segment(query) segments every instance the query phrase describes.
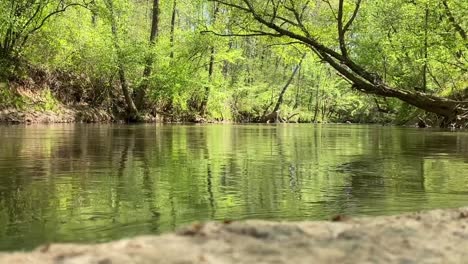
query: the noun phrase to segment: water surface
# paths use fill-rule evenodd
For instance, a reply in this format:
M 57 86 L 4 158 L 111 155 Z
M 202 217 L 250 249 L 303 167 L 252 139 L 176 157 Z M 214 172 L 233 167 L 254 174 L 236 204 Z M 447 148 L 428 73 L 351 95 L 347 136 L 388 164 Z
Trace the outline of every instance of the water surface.
M 373 126 L 257 125 L 58 125 L 54 126 L 0 126 L 0 250 L 13 250 L 28 249 L 47 242 L 98 242 L 144 234 L 156 234 L 173 230 L 178 227 L 194 221 L 234 219 L 312 220 L 329 218 L 336 214 L 359 215 L 381 215 L 435 208 L 448 208 L 468 205 L 468 133 Z

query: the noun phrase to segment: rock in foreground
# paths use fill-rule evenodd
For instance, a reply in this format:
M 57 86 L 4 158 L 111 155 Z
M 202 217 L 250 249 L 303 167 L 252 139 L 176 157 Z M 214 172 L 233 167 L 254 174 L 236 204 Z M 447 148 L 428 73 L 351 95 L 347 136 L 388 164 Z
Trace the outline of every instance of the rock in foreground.
M 30 253 L 17 253 L 0 255 L 0 263 L 31 264 L 92 264 L 195 263 L 328 263 L 468 263 L 468 208 L 449 210 L 440 210 L 397 216 L 349 219 L 342 217 L 336 217 L 334 222 L 300 222 L 296 223 L 255 221 L 195 224 L 176 233 L 157 236 L 145 236 L 102 244 L 93 245 L 56 244 L 43 246 Z

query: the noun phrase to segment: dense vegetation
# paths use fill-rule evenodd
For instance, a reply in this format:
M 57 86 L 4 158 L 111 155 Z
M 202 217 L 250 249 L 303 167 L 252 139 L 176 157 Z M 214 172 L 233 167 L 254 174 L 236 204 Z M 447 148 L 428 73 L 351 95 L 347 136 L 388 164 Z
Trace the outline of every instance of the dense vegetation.
M 423 121 L 448 125 L 464 126 L 468 117 L 467 1 L 463 0 L 255 0 L 27 0 L 1 0 L 0 5 L 0 82 L 8 85 L 0 85 L 0 107 L 27 108 L 30 103 L 20 96 L 26 90 L 38 91 L 47 98 L 42 108 L 53 109 L 58 104 L 78 104 L 102 108 L 134 122 L 146 116 L 161 116 L 166 120 L 200 121 L 205 120 L 231 121 L 374 122 L 406 122 L 419 118 Z

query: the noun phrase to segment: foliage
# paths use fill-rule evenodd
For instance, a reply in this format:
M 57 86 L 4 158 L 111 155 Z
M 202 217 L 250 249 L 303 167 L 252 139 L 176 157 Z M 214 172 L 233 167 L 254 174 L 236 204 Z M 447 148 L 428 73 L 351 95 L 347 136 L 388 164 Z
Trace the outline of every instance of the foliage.
M 85 1 L 45 0 L 23 1 L 3 1 L 0 5 L 0 41 L 2 74 L 11 76 L 19 63 L 7 59 L 12 56 L 52 72 L 59 71 L 81 76 L 92 94 L 103 94 L 117 110 L 126 105 L 119 87 L 119 64 L 124 70 L 131 92 L 135 94 L 144 82 L 148 84 L 146 108 L 139 111 L 170 116 L 175 120 L 195 120 L 199 118 L 238 121 L 257 121 L 272 110 L 282 89 L 304 53 L 308 54 L 299 72 L 287 88 L 281 107 L 282 118 L 293 116 L 290 121 L 315 122 L 386 122 L 390 119 L 403 119 L 412 113 L 405 104 L 392 99 L 383 99 L 357 93 L 350 89 L 351 85 L 302 44 L 285 37 L 279 37 L 256 21 L 248 12 L 215 1 L 197 0 L 160 1 L 159 31 L 155 45 L 149 45 L 151 22 L 152 1 L 130 0 L 105 0 Z M 468 7 L 465 1 L 426 1 L 377 0 L 372 2 L 363 1 L 351 26 L 345 34 L 349 57 L 364 69 L 379 74 L 389 86 L 412 91 L 425 91 L 429 94 L 461 99 L 465 98 L 468 80 L 466 49 L 468 44 L 458 28 L 467 29 L 466 11 Z M 338 52 L 340 48 L 336 18 L 340 1 L 316 1 L 292 0 L 287 3 L 277 2 L 275 16 L 284 19 L 283 28 L 300 35 L 302 30 L 291 22 L 297 20 L 288 7 L 302 7 L 305 14 L 300 21 L 306 30 L 323 44 Z M 277 1 L 243 1 L 231 0 L 223 3 L 238 5 L 251 2 L 255 8 L 265 7 L 262 16 L 268 16 Z M 356 7 L 356 1 L 343 1 L 343 17 L 350 20 Z M 149 61 L 154 69 L 147 78 L 142 74 Z M 65 87 L 62 91 L 53 89 L 53 95 L 70 92 Z M 115 21 L 116 37 L 112 32 L 112 21 Z M 110 12 L 106 3 L 112 3 L 114 12 Z M 206 99 L 206 113 L 202 108 Z M 76 87 L 68 82 L 67 87 Z
M 26 103 L 25 98 L 20 96 L 16 93 L 13 92 L 8 85 L 8 83 L 4 83 L 0 82 L 0 109 L 4 108 L 8 108 L 12 107 L 18 109 L 22 109 L 25 107 Z

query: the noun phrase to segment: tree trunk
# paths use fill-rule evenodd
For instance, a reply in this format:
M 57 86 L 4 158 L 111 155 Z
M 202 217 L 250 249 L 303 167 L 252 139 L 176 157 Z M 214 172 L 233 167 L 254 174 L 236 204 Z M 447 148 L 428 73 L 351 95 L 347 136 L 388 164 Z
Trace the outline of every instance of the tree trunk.
M 446 14 L 448 17 L 449 21 L 458 33 L 463 40 L 467 40 L 467 33 L 455 19 L 448 5 L 447 0 L 442 0 L 442 2 L 444 6 Z M 468 43 L 466 44 L 467 46 L 468 44 Z
M 304 53 L 299 63 L 294 69 L 292 74 L 280 93 L 280 94 L 273 110 L 273 112 L 274 112 L 278 111 L 282 103 L 283 103 L 284 95 L 291 84 L 298 71 L 299 70 L 306 55 Z
M 144 109 L 146 96 L 149 84 L 149 79 L 153 70 L 153 58 L 154 54 L 153 50 L 156 43 L 157 38 L 159 31 L 159 16 L 160 12 L 159 5 L 159 0 L 153 0 L 152 15 L 152 20 L 150 36 L 149 43 L 149 49 L 150 51 L 146 58 L 146 62 L 145 67 L 143 73 L 143 78 L 139 88 L 136 93 L 136 100 L 137 104 L 140 109 Z
M 209 98 L 210 94 L 210 90 L 211 90 L 209 85 L 206 85 L 205 87 L 205 91 L 204 95 L 200 108 L 200 113 L 203 118 L 206 114 L 206 111 L 207 105 Z M 210 47 L 210 59 L 208 69 L 208 80 L 210 84 L 211 84 L 213 76 L 214 66 L 215 55 L 215 51 L 214 47 Z
M 316 90 L 316 96 L 314 112 L 313 122 L 316 123 L 317 123 L 317 120 L 319 108 L 320 100 L 319 102 L 320 96 L 319 86 L 317 83 Z
M 251 14 L 252 18 L 269 29 L 271 31 L 256 31 L 256 35 L 263 34 L 266 36 L 271 36 L 273 31 L 279 36 L 287 37 L 305 44 L 324 62 L 329 65 L 345 79 L 352 84 L 352 88 L 365 93 L 384 97 L 395 98 L 421 109 L 445 117 L 440 126 L 447 126 L 451 124 L 459 124 L 468 120 L 468 101 L 458 101 L 434 96 L 416 91 L 412 91 L 411 87 L 406 87 L 406 89 L 398 89 L 392 87 L 381 78 L 376 72 L 372 72 L 368 70 L 363 66 L 356 63 L 348 54 L 347 49 L 346 34 L 350 29 L 354 20 L 357 16 L 361 4 L 361 0 L 357 0 L 354 11 L 348 21 L 344 24 L 343 7 L 344 0 L 339 0 L 337 20 L 338 30 L 338 41 L 335 45 L 327 46 L 318 39 L 313 36 L 302 23 L 300 14 L 303 11 L 295 10 L 293 6 L 290 11 L 297 15 L 298 24 L 296 26 L 299 30 L 293 30 L 290 28 L 283 27 L 283 24 L 275 23 L 280 19 L 277 19 L 276 7 L 260 11 L 256 7 L 251 0 L 244 0 L 241 4 L 237 4 L 231 1 L 223 1 L 213 0 L 232 8 L 239 9 Z M 445 7 L 449 20 L 463 39 L 466 39 L 466 32 L 456 22 L 448 7 L 447 0 L 441 1 Z M 340 52 L 336 51 L 335 46 L 339 45 Z
M 119 78 L 122 90 L 126 104 L 127 118 L 128 116 L 129 121 L 136 121 L 138 118 L 138 111 L 133 101 L 126 77 L 124 64 L 123 61 L 121 48 L 119 42 L 118 30 L 112 0 L 107 0 L 106 3 L 108 9 L 110 13 L 111 31 L 112 31 L 114 48 L 115 48 L 117 55 L 117 62 Z
M 424 37 L 424 61 L 422 75 L 423 82 L 422 83 L 422 91 L 426 93 L 427 91 L 427 81 L 428 61 L 428 28 L 429 10 L 428 5 L 426 2 L 425 14 L 425 18 Z
M 279 114 L 279 110 L 282 104 L 284 99 L 284 95 L 291 84 L 298 71 L 299 70 L 306 55 L 306 53 L 304 53 L 298 65 L 294 68 L 293 72 L 285 85 L 281 91 L 278 98 L 272 113 L 263 117 L 262 118 L 262 122 L 276 122 L 281 121 L 280 115 Z
M 297 86 L 296 91 L 295 102 L 293 108 L 293 109 L 297 109 L 299 107 L 300 103 L 300 96 L 302 84 L 302 80 L 304 76 L 302 69 L 303 68 L 299 69 L 299 73 L 297 81 Z
M 127 81 L 124 67 L 122 62 L 120 60 L 118 63 L 118 68 L 119 78 L 121 86 L 127 106 L 127 108 L 128 120 L 132 122 L 137 121 L 138 121 L 138 111 L 135 105 L 131 96 L 130 89 Z
M 173 2 L 173 6 L 171 19 L 170 36 L 170 44 L 171 50 L 170 55 L 171 61 L 174 57 L 174 49 L 175 31 L 175 26 L 177 10 L 177 0 L 174 0 Z
M 212 82 L 214 70 L 215 56 L 215 50 L 214 46 L 210 46 L 210 58 L 208 68 L 208 81 L 211 85 Z M 206 109 L 210 94 L 210 85 L 206 85 L 205 87 L 205 91 L 203 99 L 200 108 L 200 114 L 203 118 L 206 114 Z M 216 21 L 217 14 L 219 10 L 218 6 L 215 2 L 214 5 L 214 9 L 213 14 L 212 23 L 213 25 Z
M 91 6 L 89 8 L 91 12 L 91 22 L 94 28 L 95 27 L 97 26 L 97 10 L 96 12 L 97 7 L 95 1 L 96 0 L 92 0 L 94 1 L 91 1 L 89 5 Z

